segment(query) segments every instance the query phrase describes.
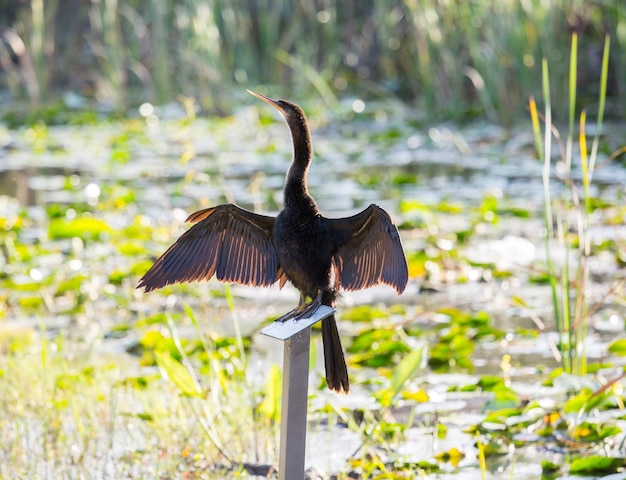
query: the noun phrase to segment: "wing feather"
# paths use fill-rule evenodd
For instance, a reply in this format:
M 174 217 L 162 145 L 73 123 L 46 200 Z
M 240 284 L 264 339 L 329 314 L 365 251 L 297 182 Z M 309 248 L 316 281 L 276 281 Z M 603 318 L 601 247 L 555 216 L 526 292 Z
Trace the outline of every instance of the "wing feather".
M 214 276 L 221 281 L 256 286 L 269 286 L 283 277 L 272 240 L 274 217 L 260 215 L 240 208 L 229 203 L 196 212 L 188 217 L 187 221 L 194 223 L 154 264 L 139 282 L 138 287 L 145 287 L 147 292 L 174 283 L 182 283 L 209 279 Z
M 347 290 L 358 290 L 371 287 L 380 284 L 386 284 L 396 289 L 399 294 L 403 292 L 408 280 L 408 268 L 398 231 L 387 212 L 373 203 L 364 211 L 352 217 L 329 220 L 331 227 L 334 231 L 338 246 L 335 262 L 337 273 L 341 287 Z

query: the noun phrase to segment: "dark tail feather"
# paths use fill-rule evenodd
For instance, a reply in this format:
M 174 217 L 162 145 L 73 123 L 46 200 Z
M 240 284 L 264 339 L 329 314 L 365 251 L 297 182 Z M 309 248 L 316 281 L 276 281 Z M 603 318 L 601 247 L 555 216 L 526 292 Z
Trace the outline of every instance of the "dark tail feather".
M 338 332 L 334 314 L 322 321 L 322 335 L 324 351 L 325 364 L 327 385 L 329 389 L 339 392 L 343 391 L 347 394 L 349 391 L 349 382 L 348 373 L 340 338 Z

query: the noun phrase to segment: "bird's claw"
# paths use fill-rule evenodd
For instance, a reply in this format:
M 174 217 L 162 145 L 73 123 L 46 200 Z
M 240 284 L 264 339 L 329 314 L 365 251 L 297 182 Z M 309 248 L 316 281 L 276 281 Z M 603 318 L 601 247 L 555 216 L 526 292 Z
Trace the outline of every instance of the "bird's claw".
M 312 301 L 301 306 L 300 305 L 289 312 L 283 315 L 274 321 L 283 323 L 288 320 L 292 320 L 296 321 L 301 319 L 310 317 L 317 309 L 321 304 L 321 300 L 316 299 Z

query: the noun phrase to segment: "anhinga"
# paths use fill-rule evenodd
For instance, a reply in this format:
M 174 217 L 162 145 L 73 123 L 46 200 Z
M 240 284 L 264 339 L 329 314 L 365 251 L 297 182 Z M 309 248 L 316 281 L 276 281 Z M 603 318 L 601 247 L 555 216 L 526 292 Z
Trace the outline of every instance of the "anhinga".
M 145 287 L 146 292 L 171 284 L 210 279 L 214 274 L 219 281 L 255 286 L 269 286 L 278 281 L 281 288 L 288 279 L 300 292 L 299 306 L 278 320 L 306 318 L 321 304 L 333 307 L 340 289 L 357 290 L 381 284 L 392 286 L 399 294 L 404 291 L 408 277 L 407 264 L 397 229 L 386 211 L 374 204 L 352 217 L 333 219 L 323 218 L 307 187 L 307 174 L 312 158 L 311 139 L 305 114 L 299 106 L 284 100 L 277 100 L 249 91 L 253 95 L 276 108 L 288 123 L 294 146 L 294 157 L 286 177 L 283 209 L 276 218 L 251 212 L 232 204 L 221 205 L 199 211 L 189 216 L 187 221 L 195 224 L 178 239 L 155 263 L 139 282 L 138 287 Z M 327 384 L 330 390 L 349 392 L 348 373 L 334 315 L 321 321 Z

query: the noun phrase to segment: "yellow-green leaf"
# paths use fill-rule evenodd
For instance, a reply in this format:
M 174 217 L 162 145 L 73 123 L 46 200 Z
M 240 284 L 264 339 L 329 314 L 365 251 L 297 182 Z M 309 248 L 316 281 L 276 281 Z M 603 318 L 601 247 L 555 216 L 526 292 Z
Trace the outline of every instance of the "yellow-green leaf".
M 264 393 L 264 397 L 259 407 L 259 411 L 268 419 L 274 421 L 278 421 L 280 416 L 282 384 L 282 377 L 281 370 L 275 365 L 273 365 L 268 376 L 265 386 Z
M 608 351 L 613 354 L 621 356 L 626 356 L 626 339 L 622 338 L 624 339 L 618 339 L 611 343 L 608 347 Z
M 154 353 L 157 363 L 163 374 L 169 378 L 180 390 L 182 394 L 189 396 L 202 397 L 202 390 L 186 367 L 181 363 L 172 357 L 170 353 L 166 351 L 155 351 Z
M 401 390 L 408 379 L 420 368 L 422 362 L 424 346 L 415 349 L 408 353 L 402 360 L 395 369 L 391 380 L 390 389 L 395 394 Z

